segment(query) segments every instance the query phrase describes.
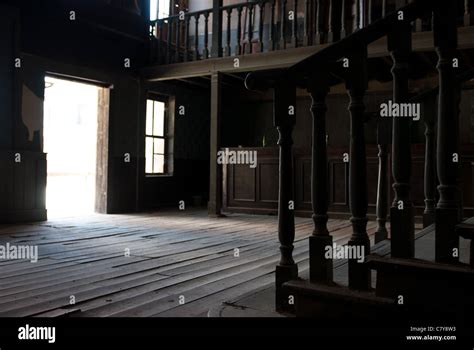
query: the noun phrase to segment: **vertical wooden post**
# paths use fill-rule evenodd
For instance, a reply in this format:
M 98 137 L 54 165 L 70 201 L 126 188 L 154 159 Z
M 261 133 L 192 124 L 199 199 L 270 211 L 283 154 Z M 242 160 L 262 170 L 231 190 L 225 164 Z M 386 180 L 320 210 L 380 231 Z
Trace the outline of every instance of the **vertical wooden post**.
M 312 78 L 308 90 L 312 99 L 311 111 L 313 118 L 312 153 L 311 182 L 311 195 L 313 214 L 314 230 L 312 235 L 309 239 L 310 267 L 310 281 L 315 282 L 331 282 L 333 279 L 333 260 L 325 257 L 326 246 L 332 247 L 333 240 L 327 229 L 328 216 L 327 214 L 329 202 L 328 162 L 326 136 L 326 98 L 329 91 L 328 76 L 324 72 L 320 71 Z
M 433 107 L 436 105 L 436 101 L 431 101 L 430 99 L 429 104 L 430 108 L 425 107 L 424 111 L 425 135 L 425 152 L 424 175 L 424 183 L 425 207 L 423 215 L 423 227 L 426 227 L 434 223 L 435 219 L 435 212 L 436 202 L 435 198 L 436 184 L 436 169 L 435 154 L 436 150 L 435 143 L 435 137 L 434 133 L 435 119 L 436 114 Z
M 367 232 L 367 210 L 368 206 L 366 154 L 365 136 L 364 132 L 365 114 L 364 96 L 368 86 L 367 59 L 367 49 L 365 46 L 361 51 L 356 53 L 350 57 L 350 72 L 346 84 L 350 100 L 349 108 L 351 125 L 350 130 L 349 195 L 350 208 L 352 214 L 351 221 L 353 229 L 353 233 L 348 244 L 349 245 L 361 250 L 367 256 L 370 252 L 370 241 Z M 349 266 L 349 288 L 364 290 L 370 288 L 370 272 L 356 257 L 348 260 Z
M 290 82 L 286 80 L 277 83 L 274 89 L 274 124 L 278 130 L 279 134 L 278 144 L 280 148 L 279 163 L 279 191 L 278 214 L 278 235 L 280 243 L 281 258 L 279 263 L 276 268 L 276 307 L 277 311 L 290 311 L 292 307 L 289 303 L 288 296 L 283 292 L 282 287 L 283 283 L 298 277 L 298 269 L 293 259 L 293 244 L 295 236 L 294 217 L 293 174 L 292 143 L 293 145 L 292 134 L 295 123 L 295 113 L 290 114 L 290 109 L 295 110 L 296 104 L 296 87 Z
M 393 187 L 395 195 L 390 212 L 391 224 L 391 254 L 394 257 L 405 258 L 410 258 L 414 257 L 415 246 L 414 239 L 414 208 L 410 198 L 411 157 L 411 144 L 410 139 L 411 119 L 406 117 L 393 117 L 392 160 L 392 170 L 394 181 Z M 409 80 L 408 76 L 409 72 L 409 58 L 411 51 L 411 24 L 400 20 L 400 24 L 388 35 L 388 48 L 394 62 L 392 69 L 393 83 L 393 103 L 404 103 L 408 102 L 409 95 L 408 84 Z
M 213 0 L 212 17 L 212 42 L 211 55 L 213 58 L 218 57 L 222 57 L 222 33 L 223 13 L 221 9 L 223 2 L 223 0 Z
M 217 153 L 220 148 L 220 140 L 222 96 L 222 73 L 216 72 L 211 75 L 211 102 L 210 135 L 210 179 L 208 211 L 209 216 L 221 216 L 222 200 L 222 167 L 217 162 Z
M 379 160 L 378 177 L 376 212 L 377 228 L 374 241 L 377 243 L 388 238 L 388 232 L 386 226 L 387 216 L 389 203 L 388 202 L 388 150 L 391 138 L 390 135 L 391 129 L 389 124 L 390 120 L 385 120 L 379 119 L 377 127 L 377 142 L 379 151 L 378 156 Z
M 460 85 L 456 77 L 456 69 L 453 65 L 453 61 L 457 56 L 456 2 L 450 2 L 439 1 L 438 8 L 435 9 L 434 28 L 435 47 L 439 58 L 437 67 L 439 74 L 439 92 L 437 138 L 437 171 L 439 183 L 438 189 L 440 197 L 436 208 L 435 253 L 436 262 L 456 263 L 459 255 L 453 254 L 459 247 L 459 239 L 455 232 L 455 227 L 461 218 L 461 211 L 460 196 L 458 184 L 459 165 L 461 161 L 459 153 L 459 117 Z

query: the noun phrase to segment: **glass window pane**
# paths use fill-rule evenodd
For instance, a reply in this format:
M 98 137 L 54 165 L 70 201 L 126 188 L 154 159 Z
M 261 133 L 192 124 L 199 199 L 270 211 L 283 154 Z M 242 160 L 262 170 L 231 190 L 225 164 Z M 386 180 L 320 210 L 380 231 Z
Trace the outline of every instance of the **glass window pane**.
M 164 155 L 154 155 L 154 173 L 164 173 Z
M 164 154 L 165 143 L 164 139 L 160 139 L 156 138 L 154 140 L 154 153 L 157 154 Z
M 146 140 L 145 150 L 146 164 L 146 173 L 152 173 L 153 171 L 153 138 L 147 137 Z
M 148 135 L 152 135 L 153 130 L 152 126 L 153 118 L 153 101 L 151 100 L 147 100 L 146 120 L 146 134 Z
M 163 102 L 155 101 L 154 104 L 154 126 L 153 135 L 156 136 L 164 136 L 164 121 L 165 105 Z

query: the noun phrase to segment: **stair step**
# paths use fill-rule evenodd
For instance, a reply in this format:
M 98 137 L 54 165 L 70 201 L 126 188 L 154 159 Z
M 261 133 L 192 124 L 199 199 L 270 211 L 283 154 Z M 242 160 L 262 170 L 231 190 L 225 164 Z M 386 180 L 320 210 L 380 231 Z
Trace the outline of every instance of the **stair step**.
M 474 223 L 470 223 L 464 222 L 465 223 L 458 224 L 456 227 L 456 232 L 459 236 L 464 238 L 466 239 L 473 240 L 474 238 Z
M 369 268 L 379 271 L 394 272 L 401 273 L 408 272 L 412 274 L 426 274 L 431 275 L 436 274 L 439 279 L 440 274 L 447 274 L 453 278 L 474 278 L 474 269 L 471 268 L 465 265 L 455 265 L 431 262 L 429 261 L 417 259 L 407 259 L 387 257 L 371 254 L 366 257 L 366 263 Z
M 318 319 L 325 322 L 331 321 L 338 322 L 342 320 L 349 322 L 360 321 L 375 321 L 384 315 L 389 315 L 396 311 L 395 299 L 383 297 L 377 297 L 373 291 L 357 291 L 334 284 L 330 285 L 312 283 L 305 281 L 291 281 L 284 284 L 284 287 L 289 295 L 293 295 L 295 299 L 295 312 L 297 317 L 310 317 Z
M 368 255 L 366 261 L 368 268 L 377 270 L 376 283 L 376 293 L 377 297 L 392 298 L 400 302 L 412 315 L 423 314 L 427 317 L 436 317 L 443 319 L 460 320 L 458 319 L 472 320 L 474 313 L 474 301 L 472 297 L 474 293 L 474 269 L 464 265 L 453 265 L 443 264 L 414 259 L 386 258 L 375 255 Z

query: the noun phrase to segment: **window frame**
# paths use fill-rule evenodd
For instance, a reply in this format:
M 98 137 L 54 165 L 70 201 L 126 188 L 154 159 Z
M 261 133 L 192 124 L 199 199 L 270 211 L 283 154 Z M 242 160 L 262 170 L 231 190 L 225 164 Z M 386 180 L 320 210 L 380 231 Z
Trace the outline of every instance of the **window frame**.
M 146 104 L 148 104 L 148 101 L 158 102 L 162 102 L 164 105 L 163 128 L 163 136 L 151 135 L 147 134 L 146 128 L 148 115 L 147 114 L 147 107 L 145 111 L 145 177 L 161 177 L 172 176 L 169 170 L 169 140 L 170 136 L 169 131 L 169 123 L 170 111 L 169 113 L 170 97 L 161 95 L 154 93 L 148 93 L 146 100 Z M 149 138 L 152 139 L 152 169 L 155 170 L 155 155 L 162 155 L 164 159 L 163 164 L 163 172 L 156 172 L 148 173 L 146 170 L 146 160 L 147 156 L 146 143 Z M 155 139 L 159 139 L 163 140 L 164 144 L 163 153 L 155 153 Z M 152 127 L 151 125 L 152 133 L 154 130 L 155 117 L 154 114 L 155 108 L 153 105 Z

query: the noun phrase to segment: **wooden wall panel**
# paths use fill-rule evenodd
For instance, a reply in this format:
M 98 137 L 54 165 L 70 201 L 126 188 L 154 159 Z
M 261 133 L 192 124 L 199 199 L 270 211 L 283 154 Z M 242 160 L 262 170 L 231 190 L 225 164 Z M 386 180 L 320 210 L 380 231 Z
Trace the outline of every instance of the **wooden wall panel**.
M 224 167 L 224 211 L 254 213 L 277 213 L 278 185 L 278 148 L 252 148 L 258 151 L 258 165 L 255 173 L 247 166 L 240 165 L 235 168 L 231 165 Z M 343 154 L 348 153 L 348 149 L 330 149 L 328 153 L 329 197 L 329 215 L 350 215 L 348 188 L 349 184 L 348 171 L 348 163 L 343 162 Z M 309 153 L 296 149 L 294 155 L 294 168 L 295 208 L 298 215 L 307 216 L 311 215 L 311 159 Z M 415 206 L 417 215 L 422 215 L 424 208 L 424 145 L 414 145 L 412 160 L 411 198 Z M 465 216 L 474 216 L 474 149 L 465 145 L 462 158 L 461 189 L 463 195 Z M 372 145 L 367 145 L 368 213 L 373 216 L 376 208 L 378 171 L 378 148 Z M 391 203 L 393 199 L 393 194 L 390 163 L 390 155 L 388 159 L 390 181 L 387 185 L 387 189 Z
M 40 152 L 22 151 L 15 152 L 9 151 L 0 151 L 0 168 L 3 170 L 0 173 L 0 223 L 7 223 L 37 221 L 46 220 L 45 196 L 46 184 L 46 154 Z M 15 162 L 15 153 L 21 154 L 21 162 Z

